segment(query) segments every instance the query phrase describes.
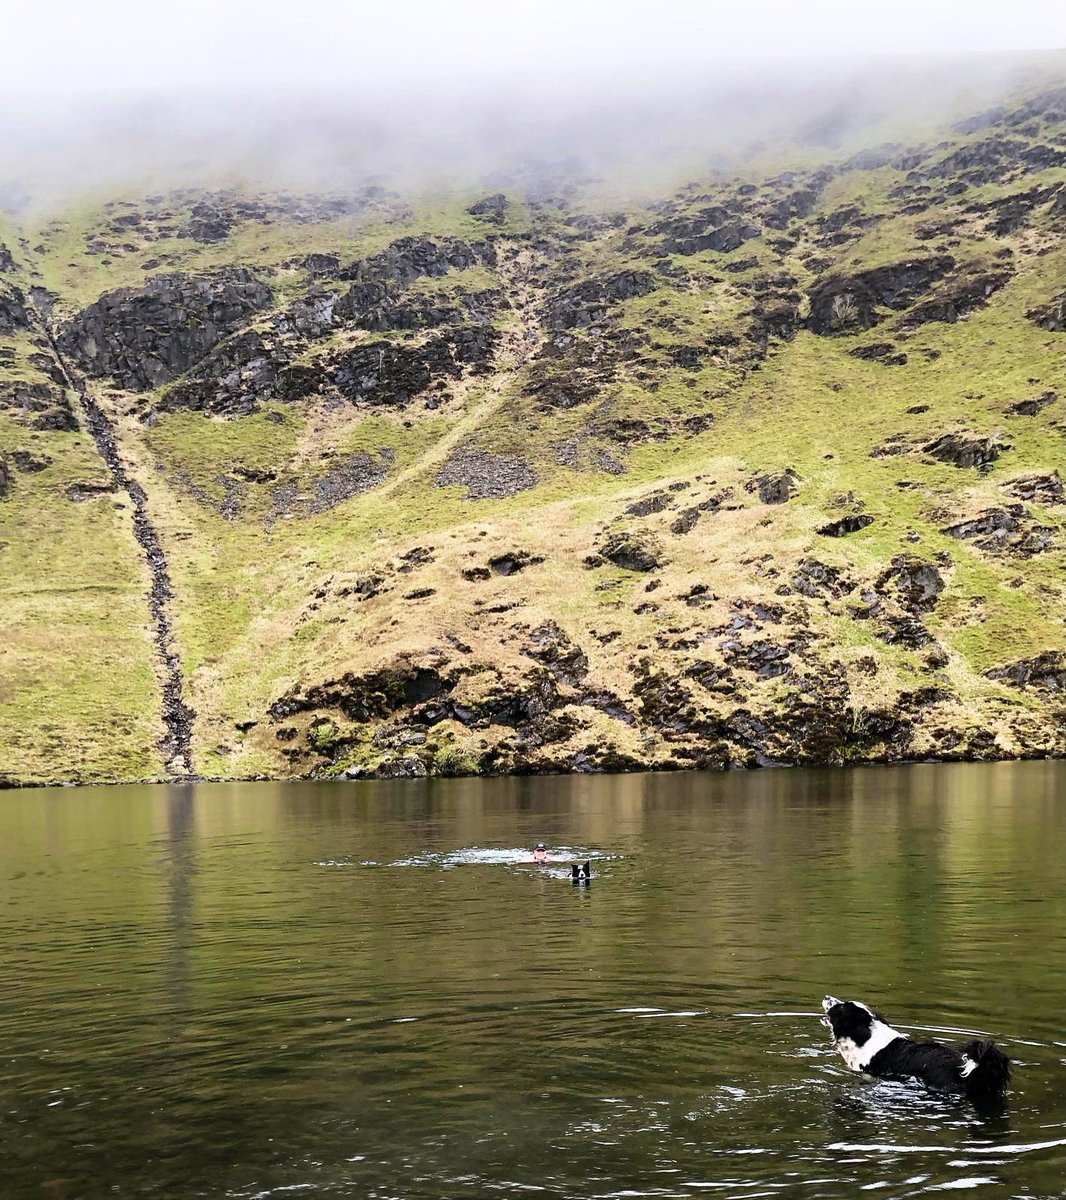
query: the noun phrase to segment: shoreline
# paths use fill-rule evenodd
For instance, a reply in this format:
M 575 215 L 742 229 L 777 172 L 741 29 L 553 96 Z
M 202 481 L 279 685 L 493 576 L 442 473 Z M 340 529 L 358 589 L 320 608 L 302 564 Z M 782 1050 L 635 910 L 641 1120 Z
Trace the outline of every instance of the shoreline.
M 596 776 L 648 774 L 718 774 L 783 770 L 825 770 L 926 765 L 993 764 L 1066 760 L 1066 752 L 1034 752 L 1013 755 L 989 756 L 960 755 L 956 757 L 938 756 L 923 758 L 867 758 L 846 762 L 802 763 L 780 762 L 692 767 L 654 763 L 635 765 L 631 769 L 574 771 L 516 770 L 486 774 L 474 772 L 444 775 L 408 775 L 373 772 L 358 775 L 313 773 L 279 776 L 264 775 L 206 776 L 191 774 L 177 778 L 148 777 L 137 779 L 100 779 L 18 780 L 0 777 L 0 792 L 39 789 L 65 789 L 95 787 L 157 786 L 184 787 L 206 784 L 269 783 L 364 783 L 453 779 L 476 779 Z

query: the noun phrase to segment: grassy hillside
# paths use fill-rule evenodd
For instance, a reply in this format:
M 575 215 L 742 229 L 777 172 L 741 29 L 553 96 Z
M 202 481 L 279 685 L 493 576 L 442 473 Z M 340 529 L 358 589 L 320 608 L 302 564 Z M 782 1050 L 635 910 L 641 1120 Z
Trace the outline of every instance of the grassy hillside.
M 0 304 L 0 540 L 0 779 L 139 778 L 161 771 L 166 665 L 153 642 L 148 567 L 133 534 L 133 505 L 86 433 L 86 404 L 99 411 L 160 543 L 174 594 L 166 600 L 198 774 L 226 777 L 348 771 L 403 775 L 1062 754 L 1064 497 L 1061 478 L 1066 257 L 1066 86 L 1041 87 L 906 144 L 850 145 L 829 157 L 786 146 L 739 169 L 694 179 L 650 204 L 570 180 L 555 189 L 409 196 L 380 186 L 332 196 L 197 190 L 88 201 L 34 223 L 9 217 Z

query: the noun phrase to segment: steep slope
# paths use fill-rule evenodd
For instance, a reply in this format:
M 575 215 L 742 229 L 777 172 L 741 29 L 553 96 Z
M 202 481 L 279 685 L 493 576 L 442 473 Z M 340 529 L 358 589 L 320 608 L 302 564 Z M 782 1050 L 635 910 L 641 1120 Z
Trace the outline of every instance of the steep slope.
M 160 698 L 179 660 L 196 772 L 222 776 L 350 770 L 400 774 L 734 765 L 1062 753 L 1064 744 L 1062 400 L 1066 283 L 1066 86 L 1016 98 L 917 145 L 877 145 L 811 166 L 809 153 L 783 151 L 777 168 L 703 178 L 642 209 L 565 179 L 552 189 L 408 197 L 378 186 L 345 196 L 182 191 L 88 207 L 7 236 L 0 492 L 4 612 L 17 624 L 3 717 L 10 778 L 127 777 L 185 766 L 161 720 L 176 700 Z M 138 513 L 154 532 L 173 594 L 161 629 L 135 536 Z M 107 472 L 77 424 L 97 411 L 113 435 L 123 478 Z M 77 588 L 109 588 L 98 611 Z

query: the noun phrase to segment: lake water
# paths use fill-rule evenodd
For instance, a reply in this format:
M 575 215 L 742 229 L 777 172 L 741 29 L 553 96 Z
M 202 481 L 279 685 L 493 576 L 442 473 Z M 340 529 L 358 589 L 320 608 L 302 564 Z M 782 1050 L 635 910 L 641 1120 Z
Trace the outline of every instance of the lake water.
M 61 789 L 0 793 L 0 1196 L 4 1200 L 115 1197 L 790 1197 L 919 1196 L 962 1189 L 981 1197 L 1060 1197 L 1066 1194 L 1066 886 L 1066 764 L 1036 763 L 690 775 Z M 823 993 L 865 999 L 898 1026 L 960 1040 L 969 1032 L 993 1033 L 1017 1064 L 1006 1112 L 990 1117 L 907 1084 L 873 1082 L 846 1072 L 817 1019 Z M 592 885 L 574 888 L 561 866 L 541 868 L 521 862 L 541 837 L 564 856 L 592 856 Z

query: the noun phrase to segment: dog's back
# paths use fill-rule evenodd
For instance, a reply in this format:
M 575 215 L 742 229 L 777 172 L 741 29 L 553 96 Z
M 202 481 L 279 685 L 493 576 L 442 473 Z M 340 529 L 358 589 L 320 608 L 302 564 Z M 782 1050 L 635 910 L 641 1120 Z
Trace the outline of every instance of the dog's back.
M 1010 1080 L 1011 1068 L 1007 1056 L 990 1040 L 973 1039 L 958 1050 L 933 1041 L 917 1042 L 887 1025 L 880 1016 L 859 1001 L 839 1001 L 828 994 L 823 1001 L 824 1023 L 832 1029 L 836 1047 L 851 1069 L 884 1078 L 916 1078 L 937 1091 L 963 1095 L 976 1104 L 993 1104 L 1001 1099 Z
M 878 1077 L 911 1077 L 919 1079 L 932 1089 L 947 1093 L 964 1094 L 973 1102 L 986 1101 L 1002 1097 L 1010 1078 L 1010 1060 L 990 1041 L 973 1040 L 959 1050 L 933 1042 L 918 1042 L 902 1037 L 896 1039 L 873 1057 L 865 1070 Z

